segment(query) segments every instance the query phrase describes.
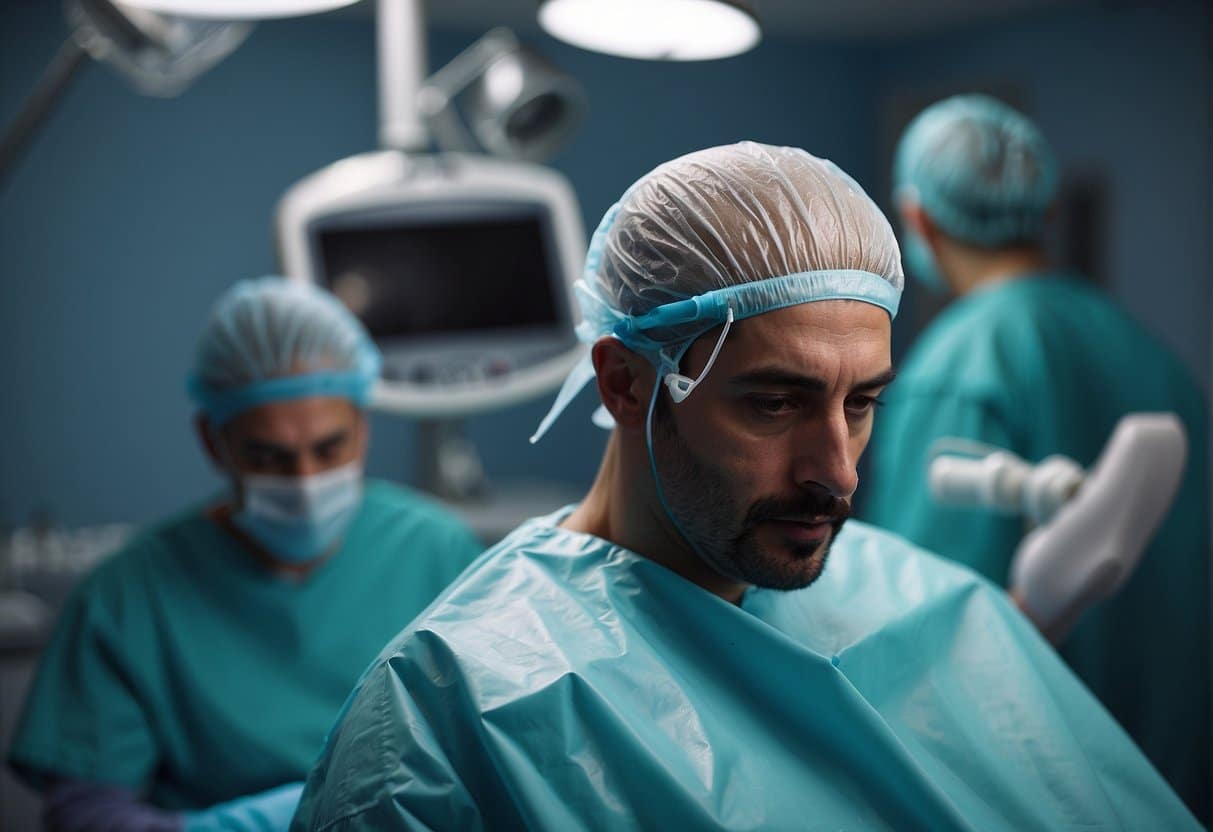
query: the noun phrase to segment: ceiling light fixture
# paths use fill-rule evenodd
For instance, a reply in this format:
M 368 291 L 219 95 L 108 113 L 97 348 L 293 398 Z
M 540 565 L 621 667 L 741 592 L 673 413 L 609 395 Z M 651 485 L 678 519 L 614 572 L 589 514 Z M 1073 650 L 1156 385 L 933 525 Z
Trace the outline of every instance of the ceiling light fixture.
M 541 27 L 554 37 L 582 48 L 623 57 L 654 60 L 705 60 L 729 57 L 743 53 L 754 47 L 761 40 L 761 30 L 756 16 L 746 0 L 541 0 L 538 16 Z
M 351 5 L 358 0 L 121 0 L 121 4 L 156 12 L 205 19 L 234 20 L 256 20 L 303 15 L 328 11 Z

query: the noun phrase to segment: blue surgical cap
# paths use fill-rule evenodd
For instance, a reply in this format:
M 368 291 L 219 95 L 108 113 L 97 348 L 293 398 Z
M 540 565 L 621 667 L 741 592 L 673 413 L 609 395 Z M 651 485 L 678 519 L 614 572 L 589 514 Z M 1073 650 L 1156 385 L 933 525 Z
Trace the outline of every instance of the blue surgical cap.
M 315 396 L 332 396 L 348 399 L 361 407 L 368 403 L 382 360 L 363 325 L 340 301 L 326 291 L 306 283 L 276 276 L 238 282 L 221 296 L 213 308 L 198 344 L 194 368 L 187 383 L 193 401 L 215 426 L 221 425 L 245 410 L 267 402 Z
M 895 317 L 904 282 L 896 238 L 885 216 L 856 182 L 833 163 L 796 148 L 745 142 L 695 152 L 663 164 L 632 185 L 604 217 L 590 243 L 582 279 L 575 286 L 582 316 L 577 336 L 588 345 L 605 336 L 615 336 L 665 372 L 676 368 L 690 342 L 719 324 L 811 301 L 846 299 L 872 303 Z M 588 355 L 572 372 L 532 440 L 536 442 L 595 373 Z M 601 408 L 594 421 L 609 427 L 607 413 Z
M 1043 135 L 1026 116 L 990 96 L 972 94 L 950 97 L 931 106 L 916 117 L 901 138 L 894 161 L 895 199 L 914 199 L 941 230 L 960 241 L 986 247 L 1037 239 L 1057 188 L 1057 169 L 1054 157 Z

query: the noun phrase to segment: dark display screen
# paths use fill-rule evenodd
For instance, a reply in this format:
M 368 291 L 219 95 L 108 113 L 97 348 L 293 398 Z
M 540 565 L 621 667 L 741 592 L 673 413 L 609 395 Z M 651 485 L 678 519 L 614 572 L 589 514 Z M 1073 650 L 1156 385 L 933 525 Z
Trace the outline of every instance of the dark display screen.
M 319 233 L 318 240 L 326 280 L 330 288 L 363 320 L 374 338 L 403 337 L 457 332 L 557 326 L 562 320 L 552 288 L 563 282 L 550 272 L 550 258 L 541 217 L 512 215 L 505 218 L 388 224 L 370 228 L 324 230 Z

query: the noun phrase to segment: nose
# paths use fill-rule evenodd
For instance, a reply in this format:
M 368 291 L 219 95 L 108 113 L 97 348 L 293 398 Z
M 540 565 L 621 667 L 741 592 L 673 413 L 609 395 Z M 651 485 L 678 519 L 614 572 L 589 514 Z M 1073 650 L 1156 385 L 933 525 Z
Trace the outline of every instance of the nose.
M 827 489 L 832 495 L 850 500 L 858 487 L 857 456 L 853 449 L 850 426 L 844 413 L 817 418 L 807 425 L 800 436 L 794 461 L 793 476 L 798 487 L 805 487 L 813 484 Z
M 291 476 L 300 477 L 310 476 L 321 472 L 323 468 L 312 454 L 306 453 L 298 453 L 293 461 L 292 470 L 289 472 Z

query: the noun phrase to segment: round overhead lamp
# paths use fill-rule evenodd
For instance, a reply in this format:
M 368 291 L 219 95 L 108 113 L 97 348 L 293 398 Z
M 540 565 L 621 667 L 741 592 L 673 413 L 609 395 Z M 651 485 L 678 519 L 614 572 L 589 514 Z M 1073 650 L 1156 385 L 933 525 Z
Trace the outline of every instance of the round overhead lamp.
M 623 57 L 654 60 L 705 60 L 729 57 L 746 52 L 761 40 L 761 31 L 757 18 L 746 0 L 541 0 L 537 18 L 543 29 L 556 38 L 582 48 Z
M 122 5 L 162 13 L 202 19 L 237 20 L 255 20 L 303 15 L 328 11 L 351 5 L 358 0 L 120 0 Z

